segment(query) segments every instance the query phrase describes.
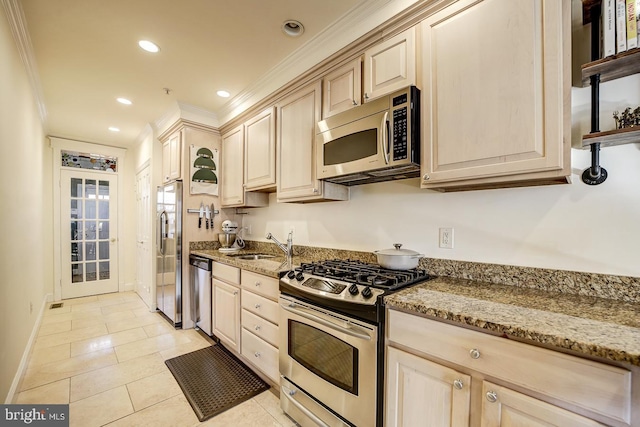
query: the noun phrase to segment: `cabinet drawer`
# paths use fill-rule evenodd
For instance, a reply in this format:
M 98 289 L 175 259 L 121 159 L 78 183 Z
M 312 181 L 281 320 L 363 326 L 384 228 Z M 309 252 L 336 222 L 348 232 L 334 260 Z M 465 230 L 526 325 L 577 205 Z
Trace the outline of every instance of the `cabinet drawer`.
M 216 262 L 212 262 L 212 276 L 222 280 L 230 283 L 240 285 L 240 270 L 239 268 Z
M 279 283 L 278 279 L 266 276 L 249 271 L 243 270 L 241 274 L 241 286 L 250 291 L 274 300 L 277 301 L 279 292 Z
M 279 372 L 278 349 L 277 349 L 249 332 L 245 328 L 242 331 L 242 354 L 261 371 L 265 374 L 272 380 L 278 384 Z
M 279 308 L 277 303 L 248 291 L 243 289 L 242 292 L 242 308 L 260 316 L 277 325 L 279 322 Z
M 630 418 L 631 390 L 631 372 L 623 369 L 523 343 L 514 341 L 392 310 L 389 310 L 388 323 L 388 339 L 421 352 L 511 383 L 536 392 L 627 423 Z
M 246 329 L 269 343 L 275 347 L 278 347 L 279 334 L 278 331 L 278 326 L 244 309 L 242 311 L 242 326 Z

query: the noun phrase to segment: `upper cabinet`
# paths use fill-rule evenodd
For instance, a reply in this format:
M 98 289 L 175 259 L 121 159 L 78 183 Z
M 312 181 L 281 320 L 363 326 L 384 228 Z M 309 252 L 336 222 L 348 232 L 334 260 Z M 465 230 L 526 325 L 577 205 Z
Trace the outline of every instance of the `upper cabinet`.
M 244 127 L 241 125 L 222 135 L 221 164 L 221 203 L 223 207 L 243 206 L 244 202 L 243 172 L 244 146 Z
M 362 94 L 362 60 L 359 56 L 358 58 L 330 72 L 322 78 L 322 84 L 323 90 L 322 105 L 322 117 L 323 119 L 361 104 Z
M 443 9 L 421 22 L 422 141 L 422 188 L 449 190 L 555 183 L 566 183 L 570 176 L 570 0 L 534 0 L 530 1 L 462 0 Z
M 416 27 L 412 27 L 407 30 L 383 41 L 364 52 L 364 96 L 365 101 L 379 97 L 411 85 L 416 85 Z
M 316 162 L 314 144 L 316 125 L 321 118 L 321 82 L 317 81 L 302 88 L 292 93 L 278 102 L 277 107 L 277 159 L 278 163 L 277 172 L 277 198 L 279 202 L 310 202 L 328 200 L 347 200 L 349 196 L 349 191 L 347 187 L 318 180 L 316 176 Z
M 270 107 L 247 121 L 244 125 L 245 146 L 244 159 L 244 180 L 245 190 L 275 190 L 276 182 L 276 146 L 275 123 L 275 107 Z
M 178 130 L 169 136 L 169 138 L 163 142 L 162 159 L 162 171 L 163 183 L 181 178 L 182 144 L 182 130 Z

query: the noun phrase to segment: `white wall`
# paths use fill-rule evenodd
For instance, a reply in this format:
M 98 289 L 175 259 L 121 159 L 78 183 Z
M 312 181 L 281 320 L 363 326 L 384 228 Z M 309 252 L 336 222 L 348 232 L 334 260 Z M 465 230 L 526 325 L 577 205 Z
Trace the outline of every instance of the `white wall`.
M 47 293 L 52 292 L 52 220 L 46 213 L 51 211 L 50 184 L 51 163 L 49 150 L 45 150 L 45 138 L 31 86 L 9 27 L 4 8 L 0 7 L 0 237 L 1 253 L 0 260 L 0 339 L 0 398 L 3 402 L 8 397 L 16 373 Z
M 591 164 L 589 150 L 572 149 L 573 183 L 568 185 L 475 191 L 443 194 L 419 189 L 418 179 L 352 187 L 350 201 L 306 205 L 278 204 L 273 194 L 268 208 L 252 209 L 242 225 L 251 225 L 253 234 L 246 239 L 262 241 L 267 230 L 282 240 L 294 225 L 294 244 L 368 251 L 389 248 L 398 241 L 428 257 L 635 276 L 640 276 L 640 144 L 602 148 L 601 163 L 609 173 L 608 181 L 598 186 L 586 186 L 580 179 L 581 172 Z M 601 130 L 613 129 L 612 111 L 640 105 L 640 75 L 601 84 Z M 590 131 L 590 88 L 572 88 L 572 140 L 579 145 L 582 135 Z M 581 27 L 580 1 L 574 1 L 574 68 L 578 67 L 587 49 L 589 27 Z M 454 227 L 454 249 L 442 249 L 438 247 L 438 227 Z

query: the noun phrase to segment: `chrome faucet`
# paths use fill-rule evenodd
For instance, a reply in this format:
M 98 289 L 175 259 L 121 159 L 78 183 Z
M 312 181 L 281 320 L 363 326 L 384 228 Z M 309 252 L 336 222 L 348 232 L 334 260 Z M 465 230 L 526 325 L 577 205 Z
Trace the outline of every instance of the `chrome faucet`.
M 286 263 L 290 271 L 292 268 L 293 244 L 292 235 L 293 237 L 293 231 L 290 231 L 288 235 L 287 242 L 286 246 L 282 243 L 277 240 L 271 233 L 267 233 L 266 239 L 273 240 L 276 244 L 284 253 L 286 257 L 286 261 L 282 264 L 281 268 Z

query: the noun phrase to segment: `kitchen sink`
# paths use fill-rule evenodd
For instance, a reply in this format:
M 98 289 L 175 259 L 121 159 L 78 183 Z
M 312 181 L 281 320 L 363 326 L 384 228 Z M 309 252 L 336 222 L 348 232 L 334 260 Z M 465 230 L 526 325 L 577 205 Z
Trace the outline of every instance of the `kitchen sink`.
M 236 259 L 245 260 L 255 260 L 266 259 L 275 258 L 275 256 L 274 255 L 264 254 L 238 254 L 234 255 L 229 255 L 235 257 Z

